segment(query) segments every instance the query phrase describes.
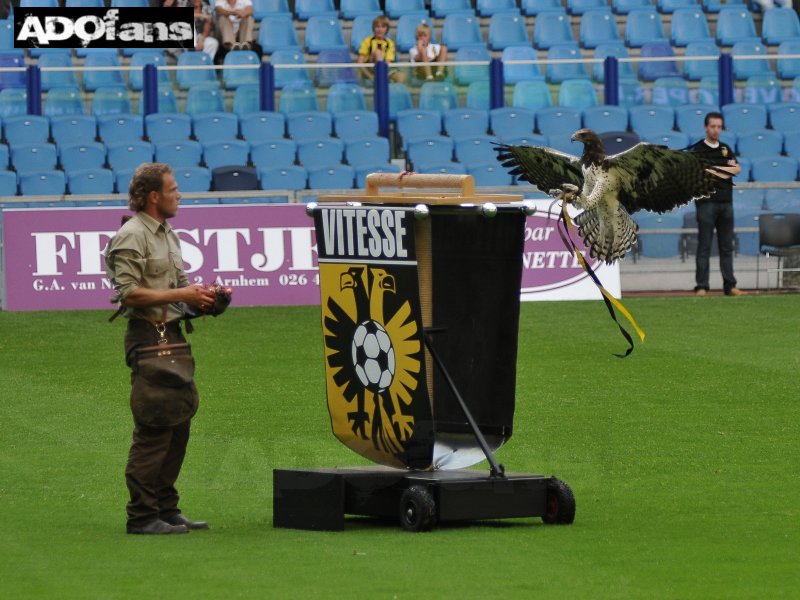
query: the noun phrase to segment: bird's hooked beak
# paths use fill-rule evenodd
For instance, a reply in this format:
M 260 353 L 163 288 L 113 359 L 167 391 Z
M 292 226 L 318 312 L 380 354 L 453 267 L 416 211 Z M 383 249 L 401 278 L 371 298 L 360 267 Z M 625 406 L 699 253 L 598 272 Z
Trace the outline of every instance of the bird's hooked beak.
M 570 137 L 571 141 L 573 141 L 584 142 L 585 140 L 584 135 L 586 131 L 585 129 L 582 129 L 577 131 Z

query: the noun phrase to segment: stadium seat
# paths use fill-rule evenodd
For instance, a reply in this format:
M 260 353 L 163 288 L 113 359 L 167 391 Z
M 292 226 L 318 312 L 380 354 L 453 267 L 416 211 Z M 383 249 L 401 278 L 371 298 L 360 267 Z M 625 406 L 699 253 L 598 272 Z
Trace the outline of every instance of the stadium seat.
M 26 84 L 26 75 L 24 71 L 0 71 L 0 89 L 7 88 L 24 88 Z M 25 68 L 25 63 L 24 54 L 18 50 L 7 49 L 5 50 L 0 50 L 0 68 Z
M 763 157 L 752 160 L 751 177 L 754 182 L 771 182 L 794 181 L 797 179 L 798 171 L 798 163 L 796 158 L 787 156 L 776 155 Z
M 606 8 L 588 10 L 584 13 L 581 19 L 579 34 L 579 42 L 581 46 L 585 48 L 594 49 L 600 44 L 619 41 L 620 39 L 617 24 L 610 9 Z
M 483 17 L 491 17 L 496 14 L 509 13 L 519 13 L 519 11 L 516 0 L 476 0 L 475 9 L 478 16 Z
M 186 90 L 195 85 L 202 84 L 216 84 L 217 79 L 214 68 L 208 68 L 206 69 L 178 69 L 176 72 L 176 82 L 179 88 Z M 207 67 L 213 67 L 213 61 L 206 52 L 188 51 L 179 54 L 177 63 L 179 67 L 189 66 L 196 67 L 204 66 Z
M 754 76 L 747 79 L 743 93 L 743 101 L 746 103 L 759 104 L 768 104 L 782 103 L 782 89 L 778 79 L 768 75 L 766 76 Z
M 768 210 L 774 212 L 800 212 L 800 191 L 796 188 L 771 188 L 766 190 L 764 201 Z M 745 190 L 749 192 L 754 190 Z M 762 192 L 765 190 L 757 190 Z
M 592 78 L 598 82 L 605 82 L 605 59 L 609 56 L 613 56 L 617 58 L 629 57 L 629 51 L 622 41 L 619 42 L 609 42 L 599 44 L 595 49 L 594 58 L 599 59 L 603 59 L 603 62 L 593 64 L 592 69 Z M 635 79 L 636 76 L 633 70 L 632 63 L 628 62 L 617 62 L 618 74 L 619 80 L 631 79 Z
M 459 106 L 456 91 L 453 85 L 448 82 L 437 82 L 427 81 L 421 87 L 419 97 L 419 108 L 422 110 L 437 110 L 442 113 L 446 111 Z
M 730 6 L 721 9 L 718 14 L 716 30 L 716 37 L 717 41 L 720 46 L 731 46 L 740 41 L 751 41 L 759 39 L 757 35 L 752 15 L 746 7 Z
M 319 111 L 319 106 L 315 88 L 309 81 L 294 81 L 285 85 L 281 92 L 279 99 L 279 110 L 287 114 L 296 112 Z
M 625 15 L 634 10 L 653 7 L 653 0 L 612 0 L 611 3 L 613 13 Z
M 638 48 L 648 43 L 659 42 L 667 42 L 664 32 L 662 21 L 660 16 L 654 8 L 633 9 L 628 13 L 625 24 L 625 41 L 628 46 L 632 48 Z
M 638 134 L 642 138 L 648 137 L 672 131 L 675 121 L 675 110 L 669 106 L 659 106 L 643 105 L 629 108 L 630 124 L 630 129 Z
M 667 106 L 674 107 L 690 103 L 690 90 L 687 81 L 681 77 L 660 77 L 653 82 L 651 104 L 658 106 Z
M 552 106 L 552 98 L 549 86 L 544 81 L 538 80 L 522 81 L 515 84 L 512 96 L 512 106 L 515 108 L 523 108 L 534 112 L 542 108 Z
M 27 115 L 27 91 L 23 88 L 7 88 L 0 90 L 0 117 L 4 118 L 16 115 Z M 45 105 L 45 114 L 49 115 L 46 110 L 47 102 Z M 48 96 L 52 93 L 51 91 Z
M 642 256 L 649 258 L 666 258 L 675 257 L 680 254 L 680 234 L 647 234 L 647 230 L 658 229 L 681 229 L 684 225 L 684 217 L 676 212 L 662 214 L 645 211 L 640 211 L 634 214 L 634 219 L 639 226 L 640 232 L 638 243 Z
M 641 139 L 648 143 L 665 146 L 671 149 L 676 150 L 684 149 L 689 146 L 690 142 L 689 136 L 685 133 L 673 131 L 668 131 L 653 135 L 645 136 Z
M 145 116 L 146 133 L 151 142 L 155 144 L 167 141 L 175 141 L 188 140 L 191 135 L 191 117 L 183 113 L 158 113 Z
M 354 187 L 355 171 L 353 167 L 349 165 L 338 164 L 322 167 L 308 168 L 308 183 L 310 189 L 351 189 Z
M 559 83 L 568 79 L 588 79 L 589 76 L 584 63 L 552 63 L 546 65 L 546 80 L 550 83 Z M 551 47 L 548 51 L 547 58 L 552 60 L 563 59 L 577 59 L 581 58 L 581 53 L 577 44 L 559 44 Z
M 77 143 L 67 144 L 58 147 L 59 158 L 62 167 L 68 173 L 75 171 L 100 169 L 105 165 L 106 159 L 106 148 L 101 142 L 87 142 L 85 143 Z
M 285 134 L 286 122 L 286 118 L 282 113 L 264 111 L 266 112 L 255 112 L 240 117 L 239 122 L 239 132 L 241 136 L 252 143 L 264 140 L 283 139 Z
M 211 172 L 207 168 L 201 167 L 181 167 L 173 165 L 173 171 L 178 185 L 179 191 L 183 193 L 198 192 L 206 192 L 210 190 L 211 186 Z
M 539 110 L 536 115 L 537 128 L 540 133 L 549 136 L 556 134 L 565 133 L 572 134 L 581 127 L 580 111 L 566 107 L 547 107 Z
M 73 142 L 88 142 L 95 141 L 97 134 L 97 122 L 96 117 L 87 115 L 70 115 L 64 116 L 51 117 L 50 122 L 51 136 L 57 145 Z
M 227 165 L 211 169 L 212 187 L 214 191 L 246 191 L 257 190 L 259 186 L 258 174 L 255 168 L 244 165 Z M 222 198 L 220 202 L 225 203 L 226 199 Z
M 14 145 L 10 147 L 11 161 L 15 169 L 18 173 L 51 170 L 56 168 L 57 160 L 57 154 L 55 145 L 47 143 L 39 143 L 37 144 L 24 144 Z
M 645 100 L 645 92 L 640 82 L 634 78 L 622 78 L 619 80 L 618 93 L 619 105 L 627 108 L 644 104 Z
M 389 117 L 392 122 L 396 122 L 398 113 L 402 111 L 412 109 L 414 106 L 409 88 L 404 83 L 389 83 Z
M 452 157 L 454 144 L 452 139 L 446 137 L 431 134 L 425 137 L 413 139 L 407 143 L 407 156 L 414 166 L 414 170 L 419 171 L 421 167 L 433 163 L 449 161 Z
M 246 115 L 260 111 L 260 95 L 259 86 L 254 84 L 245 84 L 239 86 L 234 94 L 233 111 L 240 118 Z
M 719 106 L 719 82 L 717 77 L 702 77 L 699 82 L 695 97 L 695 103 L 706 105 Z
M 582 120 L 583 127 L 591 129 L 599 133 L 611 131 L 623 131 L 627 129 L 629 119 L 628 110 L 624 107 L 609 105 L 600 105 L 583 109 Z
M 763 156 L 777 155 L 780 154 L 783 148 L 783 134 L 778 131 L 767 129 L 757 131 L 745 132 L 738 136 L 736 150 L 737 154 L 753 159 Z
M 275 87 L 280 89 L 293 82 L 310 82 L 309 74 L 306 69 L 298 68 L 291 68 L 291 65 L 297 65 L 306 64 L 305 57 L 302 51 L 298 48 L 277 49 L 272 54 L 270 62 L 275 67 L 274 71 L 275 77 Z
M 548 136 L 548 145 L 550 147 L 573 156 L 580 156 L 584 146 L 579 142 L 571 139 L 572 133 L 560 132 Z
M 116 53 L 98 53 L 88 55 L 84 62 L 84 67 L 88 69 L 83 72 L 83 86 L 86 91 L 93 91 L 103 87 L 126 87 L 120 69 L 119 71 L 120 63 Z M 87 70 L 94 68 L 106 68 L 106 70 Z
M 105 8 L 105 4 L 104 0 L 66 0 L 65 6 L 68 8 Z
M 350 50 L 354 53 L 358 53 L 362 41 L 367 37 L 372 36 L 372 23 L 375 17 L 382 14 L 380 11 L 370 15 L 360 15 L 354 18 L 351 23 L 350 34 Z M 401 50 L 400 43 L 400 19 L 395 32 L 396 37 L 395 41 L 397 50 L 404 51 L 408 50 Z
M 339 82 L 356 83 L 359 81 L 354 67 L 322 66 L 328 64 L 334 65 L 339 64 L 352 63 L 350 52 L 347 48 L 342 47 L 340 48 L 329 48 L 321 50 L 317 57 L 315 73 L 316 84 L 320 87 L 327 87 Z
M 745 80 L 751 77 L 758 76 L 775 76 L 774 72 L 770 68 L 766 47 L 759 41 L 745 40 L 734 43 L 731 53 L 733 60 L 733 72 L 735 80 Z M 764 59 L 755 59 L 737 58 L 740 56 L 764 56 Z
M 241 66 L 253 66 L 249 69 L 239 68 L 223 68 L 222 80 L 225 89 L 235 89 L 242 85 L 249 84 L 258 84 L 259 79 L 258 68 L 261 62 L 260 58 L 254 51 L 244 50 L 230 51 L 225 55 L 224 62 L 225 67 Z
M 307 180 L 308 174 L 306 168 L 302 166 L 293 165 L 284 167 L 267 167 L 259 170 L 259 174 L 262 190 L 304 190 L 307 186 Z
M 217 84 L 199 84 L 193 86 L 188 90 L 186 102 L 186 113 L 191 116 L 204 113 L 217 112 L 225 112 L 224 95 Z
M 768 107 L 769 117 L 769 121 L 772 128 L 780 131 L 785 134 L 800 131 L 800 103 L 796 103 L 786 102 L 788 103 L 773 104 Z
M 0 171 L 0 197 L 5 197 L 17 195 L 18 182 L 17 181 L 17 175 L 12 171 Z M 0 206 L 0 221 L 2 218 L 2 207 L 12 208 L 7 203 L 3 202 Z
M 41 79 L 42 89 L 47 91 L 55 87 L 78 87 L 77 79 L 74 71 L 62 71 L 56 72 L 48 70 L 51 68 L 66 68 L 74 66 L 68 49 L 63 53 L 59 52 L 55 53 L 47 53 L 39 57 L 37 63 L 41 70 Z M 24 79 L 24 72 L 20 74 Z
M 128 92 L 124 87 L 104 87 L 97 88 L 92 99 L 91 106 L 92 113 L 97 116 L 124 114 L 130 114 L 132 111 L 130 99 Z
M 5 138 L 9 145 L 13 146 L 21 144 L 34 144 L 45 143 L 49 140 L 50 134 L 50 123 L 47 117 L 31 115 L 17 115 L 8 117 L 3 120 L 3 126 L 5 133 Z
M 364 110 L 357 110 L 355 111 L 347 111 L 334 114 L 334 129 L 337 136 L 342 139 L 349 140 L 365 137 L 377 136 L 379 124 L 377 115 L 374 111 Z
M 260 23 L 258 42 L 265 54 L 272 54 L 278 50 L 284 50 L 288 49 L 299 50 L 300 45 L 298 40 L 297 33 L 294 23 L 291 16 L 280 14 L 275 14 L 263 18 Z
M 288 0 L 252 0 L 253 12 L 253 17 L 255 21 L 260 21 L 267 17 L 274 15 L 282 15 L 291 18 L 292 14 L 289 7 Z
M 536 16 L 541 12 L 556 9 L 564 9 L 561 0 L 521 0 L 520 4 L 520 8 L 523 14 L 527 16 Z
M 432 16 L 438 18 L 444 18 L 449 14 L 458 13 L 475 15 L 471 0 L 431 0 L 430 4 L 430 8 Z
M 461 47 L 455 54 L 455 58 L 456 62 L 485 62 L 485 65 L 456 65 L 453 70 L 455 82 L 459 85 L 468 85 L 473 82 L 478 81 L 488 81 L 489 77 L 489 63 L 491 59 L 491 55 L 486 47 L 482 45 Z
M 454 143 L 454 150 L 457 161 L 468 167 L 470 166 L 495 162 L 497 157 L 494 146 L 498 141 L 496 137 L 485 135 L 480 135 L 472 137 L 456 139 Z
M 430 26 L 432 35 L 431 42 L 436 43 L 434 23 L 425 10 L 411 12 L 404 14 L 399 17 L 395 32 L 396 36 L 396 47 L 399 52 L 407 52 L 416 45 L 416 29 L 420 24 L 424 23 Z M 353 28 L 351 47 L 355 53 L 359 51 L 361 41 L 365 38 L 372 35 L 372 18 L 370 18 L 368 31 L 357 34 L 355 30 L 355 22 Z
M 140 141 L 129 142 L 106 144 L 107 156 L 107 161 L 110 167 L 116 172 L 122 170 L 134 170 L 143 163 L 153 161 L 153 147 L 150 142 Z M 126 187 L 123 191 L 127 191 Z
M 566 0 L 566 7 L 567 11 L 570 15 L 579 16 L 583 16 L 587 11 L 610 8 L 607 0 Z
M 71 171 L 67 173 L 69 189 L 70 194 L 78 195 L 89 194 L 111 194 L 114 190 L 114 181 L 113 172 L 108 169 L 99 168 L 85 170 Z
M 135 91 L 141 91 L 143 88 L 143 69 L 146 64 L 154 64 L 158 70 L 157 73 L 157 81 L 160 86 L 171 86 L 172 82 L 169 72 L 160 68 L 166 66 L 166 62 L 163 52 L 146 50 L 148 51 L 138 51 L 133 54 L 130 63 L 130 67 L 142 67 L 142 69 L 136 69 L 129 72 L 129 84 L 131 89 Z
M 330 112 L 323 111 L 307 111 L 303 112 L 291 113 L 286 116 L 286 126 L 288 135 L 296 142 L 306 141 L 330 136 L 332 134 L 333 118 Z
M 474 15 L 466 13 L 456 13 L 450 12 L 444 18 L 442 29 L 442 42 L 447 46 L 450 51 L 455 51 L 464 46 L 485 44 L 481 35 L 478 19 Z
M 476 109 L 486 111 L 490 110 L 490 96 L 489 81 L 476 81 L 469 84 L 467 88 L 465 103 L 465 108 Z
M 727 130 L 738 134 L 753 131 L 765 129 L 767 125 L 767 110 L 764 105 L 737 103 L 722 106 L 722 112 Z
M 97 126 L 100 139 L 109 142 L 117 142 L 141 140 L 144 134 L 144 119 L 139 115 L 127 114 L 119 113 L 121 114 L 103 115 L 97 117 Z
M 743 5 L 745 4 L 744 0 L 701 0 L 704 12 L 709 13 L 719 13 L 722 8 L 729 7 L 732 5 Z
M 762 17 L 762 38 L 765 44 L 770 45 L 777 45 L 785 41 L 800 40 L 800 18 L 797 13 L 793 8 L 774 7 L 765 11 Z
M 705 15 L 700 8 L 679 8 L 673 12 L 670 29 L 670 39 L 673 46 L 684 47 L 693 42 L 714 42 Z
M 313 16 L 317 16 L 321 15 L 326 16 L 336 14 L 333 0 L 295 0 L 294 7 L 295 15 L 297 19 L 304 21 L 310 20 Z
M 157 95 L 157 108 L 159 113 L 178 113 L 178 108 L 177 99 L 171 86 L 162 86 L 158 88 Z M 145 105 L 140 96 L 139 107 L 139 112 L 144 115 L 144 109 Z
M 10 164 L 10 153 L 9 148 L 7 144 L 0 144 L 0 173 L 4 169 L 8 169 Z
M 721 52 L 714 41 L 708 42 L 689 42 L 686 47 L 684 53 L 686 57 L 702 57 L 709 56 L 718 57 L 714 60 L 703 60 L 699 58 L 684 61 L 684 74 L 687 79 L 691 81 L 698 81 L 705 77 L 717 77 L 719 68 L 718 58 Z
M 521 107 L 503 107 L 493 109 L 489 112 L 490 126 L 493 135 L 504 140 L 510 137 L 517 136 L 521 134 L 532 134 L 534 129 L 535 121 L 535 111 Z
M 735 212 L 741 211 L 754 212 L 768 208 L 765 203 L 765 190 L 761 189 L 748 189 L 740 187 L 734 187 L 732 200 Z
M 442 128 L 442 117 L 441 112 L 428 110 L 416 109 L 411 108 L 398 112 L 397 115 L 396 128 L 402 139 L 403 148 L 407 149 L 409 142 L 432 135 L 439 135 Z
M 200 142 L 192 140 L 182 140 L 178 141 L 166 141 L 155 144 L 155 160 L 176 167 L 198 167 L 202 159 L 202 146 Z
M 254 166 L 259 169 L 270 167 L 285 167 L 293 165 L 296 159 L 297 145 L 293 140 L 285 139 L 275 139 L 256 143 L 251 146 L 251 160 Z
M 64 171 L 48 170 L 42 170 L 33 172 L 19 173 L 19 186 L 21 195 L 26 196 L 37 196 L 41 195 L 58 196 L 64 195 L 66 191 L 66 179 Z
M 445 134 L 455 139 L 486 135 L 489 123 L 489 116 L 487 111 L 465 108 L 456 108 L 443 112 L 443 123 Z
M 350 111 L 359 111 L 366 110 L 366 101 L 363 88 L 358 83 L 344 82 L 334 83 L 328 90 L 327 95 L 327 110 L 335 114 Z
M 230 140 L 228 141 L 213 142 L 203 145 L 203 159 L 207 167 L 212 170 L 218 167 L 227 166 L 239 166 L 248 164 L 249 150 L 249 144 L 241 140 Z
M 491 16 L 488 31 L 488 45 L 492 50 L 501 51 L 509 46 L 530 44 L 530 39 L 525 26 L 524 18 L 518 12 L 499 12 Z
M 204 113 L 197 114 L 192 117 L 192 124 L 193 134 L 196 139 L 204 144 L 217 141 L 225 141 L 236 139 L 239 128 L 238 118 L 233 113 L 219 112 Z
M 656 3 L 657 10 L 661 13 L 668 14 L 673 14 L 679 10 L 687 8 L 694 8 L 699 6 L 697 0 L 657 0 Z
M 351 20 L 360 15 L 373 15 L 381 12 L 381 8 L 379 0 L 341 0 L 340 5 L 340 10 L 341 14 L 344 19 Z M 399 15 L 395 13 L 389 16 L 396 19 Z M 402 4 L 415 4 L 411 2 L 405 2 Z M 417 0 L 418 4 L 422 0 Z
M 581 110 L 598 105 L 597 93 L 592 82 L 588 79 L 567 79 L 562 81 L 559 87 L 559 92 L 558 105 L 560 106 L 573 108 Z
M 339 19 L 334 15 L 314 15 L 309 18 L 306 26 L 304 46 L 307 53 L 312 54 L 318 54 L 321 50 L 332 48 L 346 48 L 343 30 Z
M 778 77 L 782 79 L 795 79 L 800 77 L 800 58 L 788 58 L 780 55 L 796 55 L 800 54 L 800 37 L 796 40 L 786 41 L 780 43 L 778 50 L 778 56 L 776 69 Z
M 344 148 L 344 155 L 346 162 L 356 168 L 365 167 L 371 165 L 388 163 L 390 159 L 390 150 L 387 138 L 373 136 L 375 137 L 363 138 L 347 141 Z
M 507 85 L 514 85 L 521 81 L 544 78 L 543 77 L 539 64 L 510 64 L 509 61 L 535 60 L 538 58 L 536 50 L 529 45 L 525 46 L 509 46 L 503 50 L 502 55 L 504 82 Z
M 569 18 L 564 10 L 553 10 L 539 13 L 534 24 L 533 44 L 535 48 L 543 50 L 548 50 L 555 45 L 567 43 L 576 43 L 571 27 Z
M 0 50 L 9 50 L 14 49 L 14 23 L 12 18 L 8 18 L 6 19 L 0 20 Z
M 127 168 L 125 169 L 113 170 L 115 186 L 117 193 L 128 193 L 129 189 L 129 185 L 134 172 L 134 168 Z
M 513 184 L 513 178 L 508 171 L 501 166 L 497 161 L 487 163 L 467 166 L 467 173 L 473 176 L 476 186 L 481 187 L 490 187 L 509 186 Z
M 309 169 L 334 165 L 341 163 L 344 149 L 344 145 L 342 141 L 336 138 L 321 138 L 319 139 L 299 142 L 297 146 L 297 153 L 298 163 Z
M 456 175 L 467 174 L 466 167 L 460 163 L 454 162 L 440 161 L 442 162 L 427 163 L 418 168 L 418 172 L 429 174 L 454 174 Z

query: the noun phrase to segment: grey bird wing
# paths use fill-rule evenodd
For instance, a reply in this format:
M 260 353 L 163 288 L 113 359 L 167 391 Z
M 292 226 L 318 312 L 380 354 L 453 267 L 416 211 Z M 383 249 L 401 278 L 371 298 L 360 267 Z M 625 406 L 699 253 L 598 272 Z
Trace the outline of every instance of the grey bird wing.
M 642 209 L 662 213 L 696 199 L 710 196 L 724 180 L 708 171 L 714 168 L 698 154 L 686 151 L 678 151 L 652 144 L 640 143 L 625 152 L 605 158 L 604 167 L 610 170 L 615 170 L 619 183 L 618 199 L 630 214 Z
M 517 146 L 498 144 L 495 148 L 497 158 L 505 168 L 513 168 L 510 173 L 536 186 L 542 191 L 547 192 L 552 189 L 561 188 L 566 182 L 581 188 L 584 180 L 578 157 L 572 156 L 547 147 Z

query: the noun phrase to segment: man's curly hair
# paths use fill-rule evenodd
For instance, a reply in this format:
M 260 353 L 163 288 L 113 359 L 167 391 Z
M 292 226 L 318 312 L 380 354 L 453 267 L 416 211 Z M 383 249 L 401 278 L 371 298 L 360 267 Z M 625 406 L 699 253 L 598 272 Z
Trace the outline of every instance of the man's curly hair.
M 129 185 L 129 196 L 128 205 L 130 210 L 134 212 L 141 212 L 146 206 L 149 193 L 154 191 L 159 192 L 163 189 L 163 177 L 165 174 L 172 173 L 172 169 L 169 165 L 162 163 L 144 163 L 136 169 Z

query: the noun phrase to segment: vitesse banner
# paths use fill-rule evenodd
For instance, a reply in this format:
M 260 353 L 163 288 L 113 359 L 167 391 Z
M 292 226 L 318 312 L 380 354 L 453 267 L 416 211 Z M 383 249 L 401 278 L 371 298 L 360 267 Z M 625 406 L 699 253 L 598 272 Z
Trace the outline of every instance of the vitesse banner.
M 396 467 L 427 468 L 431 465 L 434 441 L 431 409 L 426 383 L 415 247 L 413 211 L 405 208 L 377 207 L 324 207 L 316 209 L 314 215 L 318 246 L 323 333 L 325 348 L 327 401 L 334 435 L 351 449 L 377 463 Z

